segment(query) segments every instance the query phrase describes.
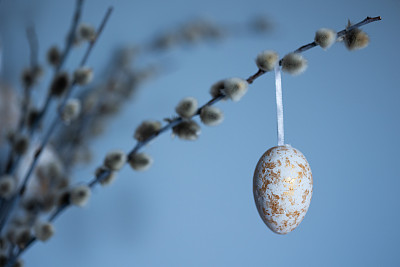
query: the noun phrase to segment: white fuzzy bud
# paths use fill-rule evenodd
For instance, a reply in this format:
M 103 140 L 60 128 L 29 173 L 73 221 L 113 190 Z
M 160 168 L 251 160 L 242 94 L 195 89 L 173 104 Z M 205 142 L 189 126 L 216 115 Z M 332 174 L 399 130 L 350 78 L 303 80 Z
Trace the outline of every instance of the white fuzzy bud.
M 210 126 L 214 126 L 218 125 L 223 121 L 224 117 L 223 112 L 218 108 L 211 106 L 204 106 L 206 107 L 202 108 L 200 115 L 201 121 L 206 125 Z
M 293 75 L 296 75 L 300 74 L 306 70 L 307 66 L 307 61 L 301 54 L 297 53 L 288 53 L 282 60 L 282 70 L 289 73 Z
M 96 37 L 96 31 L 94 27 L 90 25 L 82 23 L 82 24 L 79 25 L 78 32 L 80 38 L 87 41 L 94 41 Z
M 248 87 L 248 83 L 244 80 L 239 78 L 232 78 L 224 80 L 224 84 L 223 93 L 229 98 L 234 101 L 238 101 L 244 96 L 247 91 Z
M 365 48 L 369 43 L 369 37 L 366 33 L 361 30 L 357 28 L 351 30 L 345 35 L 344 40 L 346 46 L 350 51 Z
M 22 259 L 18 259 L 14 264 L 13 267 L 23 267 L 24 265 L 24 261 Z
M 48 50 L 47 55 L 47 60 L 49 63 L 50 64 L 54 66 L 58 66 L 60 64 L 61 58 L 62 56 L 60 51 L 57 46 L 53 46 Z
M 8 249 L 10 244 L 9 245 L 9 241 L 5 236 L 1 236 L 3 237 L 0 237 L 0 252 L 4 251 Z
M 20 248 L 25 248 L 25 247 L 30 240 L 31 238 L 31 233 L 30 228 L 26 227 L 22 227 L 18 229 L 17 229 L 15 233 L 15 244 Z
M 19 155 L 21 155 L 25 154 L 29 147 L 30 142 L 27 136 L 20 134 L 15 134 L 13 137 L 12 143 L 14 152 Z
M 178 115 L 184 118 L 189 118 L 193 116 L 197 112 L 198 104 L 197 100 L 195 98 L 191 97 L 186 97 L 179 102 L 175 109 Z
M 61 117 L 63 121 L 67 123 L 67 124 L 74 120 L 79 116 L 81 109 L 81 103 L 79 99 L 69 99 L 63 109 L 61 113 Z
M 91 195 L 90 187 L 83 185 L 73 188 L 70 192 L 70 196 L 69 194 L 70 200 L 70 202 L 74 205 L 82 207 L 82 206 L 86 205 Z
M 266 72 L 273 70 L 279 58 L 277 53 L 275 51 L 271 51 L 268 50 L 264 51 L 257 55 L 256 62 L 258 68 Z
M 117 173 L 104 166 L 100 166 L 102 167 L 98 167 L 95 172 L 95 175 L 98 179 L 100 176 L 104 176 L 100 181 L 99 179 L 100 184 L 104 186 L 106 186 L 112 184 L 115 180 L 117 176 Z
M 8 262 L 8 258 L 5 251 L 2 251 L 0 254 L 0 266 L 6 266 L 4 265 Z
M 141 142 L 146 140 L 161 129 L 161 123 L 157 121 L 144 121 L 138 126 L 135 132 L 134 137 L 137 141 Z
M 192 141 L 197 140 L 198 137 L 201 132 L 201 128 L 200 127 L 196 122 L 192 120 L 187 120 L 189 121 L 184 121 L 174 127 L 173 128 L 173 133 L 183 140 L 188 140 Z
M 330 29 L 322 28 L 316 32 L 314 41 L 320 46 L 324 49 L 326 49 L 328 48 L 335 43 L 337 35 L 335 31 Z
M 16 189 L 17 184 L 15 179 L 13 176 L 9 175 L 5 175 L 0 177 L 0 197 L 7 199 L 11 197 L 14 193 Z
M 69 88 L 70 84 L 70 78 L 68 73 L 67 72 L 63 72 L 58 74 L 57 75 L 53 80 L 50 89 L 51 94 L 57 97 L 59 97 Z
M 36 238 L 44 242 L 51 238 L 54 234 L 54 228 L 52 224 L 47 222 L 36 222 L 33 229 L 35 234 Z
M 93 71 L 91 68 L 85 67 L 80 67 L 79 69 L 75 70 L 74 75 L 74 81 L 79 85 L 83 86 L 88 84 L 92 81 L 93 77 Z
M 134 170 L 139 171 L 144 171 L 148 169 L 152 164 L 153 163 L 153 159 L 148 155 L 144 153 L 137 153 L 139 154 L 134 154 L 130 156 L 128 161 L 130 165 Z
M 39 164 L 36 168 L 36 175 L 39 180 L 40 183 L 48 183 L 49 181 L 53 182 L 61 180 L 63 177 L 63 167 L 61 161 L 54 157 L 55 158 L 52 159 L 48 162 Z
M 104 166 L 110 169 L 110 170 L 117 171 L 121 169 L 124 165 L 125 164 L 127 159 L 126 155 L 123 151 L 117 150 L 113 151 L 112 151 L 107 154 L 104 160 Z
M 223 94 L 222 91 L 224 87 L 224 80 L 221 80 L 217 82 L 212 85 L 210 89 L 210 93 L 213 98 L 214 98 L 222 94 Z

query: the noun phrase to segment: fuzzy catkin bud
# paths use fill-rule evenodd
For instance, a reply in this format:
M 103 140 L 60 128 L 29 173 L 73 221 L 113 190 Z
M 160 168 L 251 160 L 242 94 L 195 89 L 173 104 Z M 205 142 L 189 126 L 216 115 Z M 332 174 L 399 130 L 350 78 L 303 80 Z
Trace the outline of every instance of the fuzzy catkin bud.
M 204 106 L 206 107 L 202 108 L 200 115 L 201 121 L 206 125 L 210 126 L 214 126 L 218 125 L 222 122 L 224 118 L 223 113 L 219 108 L 211 106 Z
M 104 166 L 105 166 L 111 170 L 117 171 L 121 169 L 126 162 L 127 158 L 126 154 L 123 151 L 117 150 L 113 151 L 112 151 L 107 154 L 104 160 Z
M 61 113 L 61 119 L 67 124 L 74 120 L 79 116 L 81 109 L 81 103 L 79 99 L 69 99 L 63 109 Z
M 9 247 L 9 241 L 5 238 L 7 237 L 2 236 L 1 238 L 0 236 L 0 251 L 4 251 L 8 249 Z M 0 265 L 1 267 L 1 263 Z
M 30 144 L 28 137 L 24 135 L 18 134 L 19 135 L 15 135 L 13 141 L 13 149 L 16 154 L 20 155 L 25 154 L 29 147 L 29 142 Z
M 348 50 L 353 51 L 351 50 L 356 50 L 364 48 L 369 44 L 369 37 L 366 33 L 361 30 L 357 28 L 354 29 L 349 31 L 346 35 L 344 39 L 345 44 L 348 49 Z
M 29 228 L 27 228 L 23 227 L 23 228 L 17 230 L 15 234 L 15 241 L 16 245 L 20 248 L 24 248 L 31 238 L 31 233 Z
M 6 266 L 7 262 L 8 262 L 8 258 L 7 257 L 4 253 L 3 251 L 0 255 L 0 266 Z
M 32 128 L 34 125 L 38 120 L 41 115 L 41 111 L 36 108 L 31 108 L 28 113 L 27 118 L 27 124 L 28 128 Z
M 133 169 L 137 171 L 144 171 L 148 169 L 152 164 L 153 163 L 153 159 L 148 155 L 144 153 L 139 153 L 131 155 L 130 156 L 128 162 Z
M 26 69 L 22 72 L 21 77 L 22 83 L 25 88 L 28 88 L 32 86 L 35 82 L 35 78 L 33 73 L 30 68 Z
M 256 62 L 258 68 L 266 72 L 273 70 L 279 58 L 278 59 L 278 55 L 275 51 L 270 51 L 268 50 L 264 51 L 257 55 Z
M 191 97 L 187 97 L 187 98 L 182 99 L 178 104 L 175 109 L 178 115 L 184 118 L 189 118 L 193 116 L 197 112 L 198 104 L 197 100 L 195 98 Z
M 62 179 L 63 177 L 63 170 L 62 163 L 57 159 L 55 158 L 44 164 L 39 164 L 36 168 L 36 175 L 38 179 L 39 183 L 47 183 L 49 182 L 53 183 Z
M 307 62 L 301 54 L 297 53 L 288 53 L 282 60 L 282 70 L 289 73 L 293 75 L 297 75 L 300 74 L 306 70 L 307 66 Z
M 58 47 L 57 46 L 53 46 L 48 50 L 47 55 L 47 60 L 49 64 L 55 67 L 56 67 L 60 64 L 61 58 L 61 53 Z
M 146 140 L 153 135 L 158 132 L 161 128 L 161 123 L 157 121 L 144 121 L 138 126 L 134 134 L 134 138 L 138 141 L 141 142 Z
M 51 94 L 57 97 L 61 96 L 68 88 L 69 84 L 70 84 L 68 72 L 62 72 L 56 76 L 52 82 L 50 90 Z
M 217 82 L 212 85 L 210 89 L 210 93 L 213 98 L 220 96 L 222 93 L 222 91 L 224 87 L 224 80 L 221 80 Z
M 38 239 L 44 242 L 51 238 L 54 234 L 54 228 L 52 224 L 47 222 L 37 222 L 34 226 L 34 233 L 37 239 Z
M 37 66 L 36 67 L 30 68 L 25 69 L 22 73 L 21 78 L 23 84 L 25 88 L 29 88 L 33 86 L 39 79 L 43 74 L 44 72 L 42 68 L 43 67 Z
M 90 197 L 91 193 L 90 188 L 87 186 L 83 185 L 73 188 L 70 192 L 70 202 L 74 205 L 79 206 L 81 207 L 86 205 Z
M 67 190 L 64 190 L 60 192 L 57 198 L 57 202 L 56 204 L 60 207 L 68 205 L 71 203 L 71 192 Z
M 55 205 L 56 201 L 56 197 L 55 193 L 49 193 L 45 195 L 44 195 L 42 199 L 41 206 L 41 211 L 45 212 L 50 212 L 53 208 Z
M 83 86 L 88 84 L 92 81 L 93 77 L 93 72 L 91 68 L 85 67 L 81 67 L 74 72 L 74 81 L 79 85 Z
M 0 197 L 7 199 L 11 197 L 14 193 L 16 189 L 17 184 L 15 179 L 13 176 L 9 175 L 5 175 L 0 177 Z
M 104 176 L 100 181 L 99 179 L 99 183 L 104 186 L 109 185 L 113 183 L 117 176 L 117 173 L 104 166 L 101 166 L 96 169 L 95 174 L 95 175 L 98 180 L 100 176 Z
M 78 32 L 80 38 L 87 41 L 94 41 L 96 37 L 96 31 L 93 26 L 86 24 L 83 23 L 79 25 Z
M 337 36 L 336 32 L 334 30 L 323 28 L 321 28 L 316 32 L 314 40 L 315 42 L 316 43 L 324 49 L 326 49 L 333 45 L 336 40 L 336 36 Z
M 187 120 L 189 121 L 184 121 L 174 127 L 173 128 L 173 133 L 179 137 L 180 139 L 193 141 L 196 140 L 201 132 L 201 128 L 200 127 L 196 122 L 192 120 Z
M 24 264 L 23 260 L 19 259 L 14 263 L 15 264 L 11 267 L 23 267 L 24 265 Z
M 245 80 L 238 78 L 232 78 L 224 80 L 224 85 L 223 92 L 227 97 L 236 102 L 240 100 L 245 94 L 246 93 L 248 88 L 248 84 Z
M 41 206 L 41 202 L 39 198 L 39 196 L 31 196 L 23 200 L 22 205 L 22 206 L 26 212 L 31 213 L 35 213 L 39 211 Z

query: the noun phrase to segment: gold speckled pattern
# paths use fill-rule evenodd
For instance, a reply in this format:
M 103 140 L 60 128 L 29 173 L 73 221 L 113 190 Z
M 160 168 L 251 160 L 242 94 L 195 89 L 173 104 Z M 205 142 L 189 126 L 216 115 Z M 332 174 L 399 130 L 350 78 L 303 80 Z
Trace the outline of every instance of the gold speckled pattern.
M 311 170 L 307 161 L 302 153 L 289 145 L 272 147 L 261 157 L 255 169 L 253 181 L 253 190 L 255 202 L 259 213 L 266 225 L 274 232 L 280 234 L 286 234 L 294 230 L 300 223 L 303 219 L 309 207 L 312 195 L 313 185 L 313 180 Z

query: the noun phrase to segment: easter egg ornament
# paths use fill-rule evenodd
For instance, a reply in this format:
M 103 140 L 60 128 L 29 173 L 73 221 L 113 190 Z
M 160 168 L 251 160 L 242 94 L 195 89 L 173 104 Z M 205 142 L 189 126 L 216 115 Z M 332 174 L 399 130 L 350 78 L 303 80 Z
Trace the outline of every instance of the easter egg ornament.
M 282 94 L 280 67 L 278 63 L 275 69 L 276 91 L 278 135 L 278 145 L 267 150 L 259 160 L 255 169 L 253 180 L 253 192 L 256 206 L 260 216 L 269 229 L 278 234 L 286 234 L 294 230 L 300 223 L 303 219 L 309 207 L 312 195 L 313 187 L 313 181 L 310 167 L 304 155 L 298 150 L 284 143 L 283 113 Z

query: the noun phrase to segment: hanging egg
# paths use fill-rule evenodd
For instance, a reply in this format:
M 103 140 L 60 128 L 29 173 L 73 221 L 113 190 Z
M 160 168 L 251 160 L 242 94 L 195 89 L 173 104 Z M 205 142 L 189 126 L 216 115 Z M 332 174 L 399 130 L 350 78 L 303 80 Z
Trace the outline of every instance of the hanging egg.
M 258 212 L 266 225 L 274 232 L 280 234 L 286 234 L 294 230 L 300 223 L 303 219 L 309 207 L 312 195 L 313 186 L 313 182 L 311 170 L 307 161 L 302 153 L 289 145 L 284 145 L 271 148 L 263 154 L 256 167 L 253 180 L 253 189 L 254 197 Z

